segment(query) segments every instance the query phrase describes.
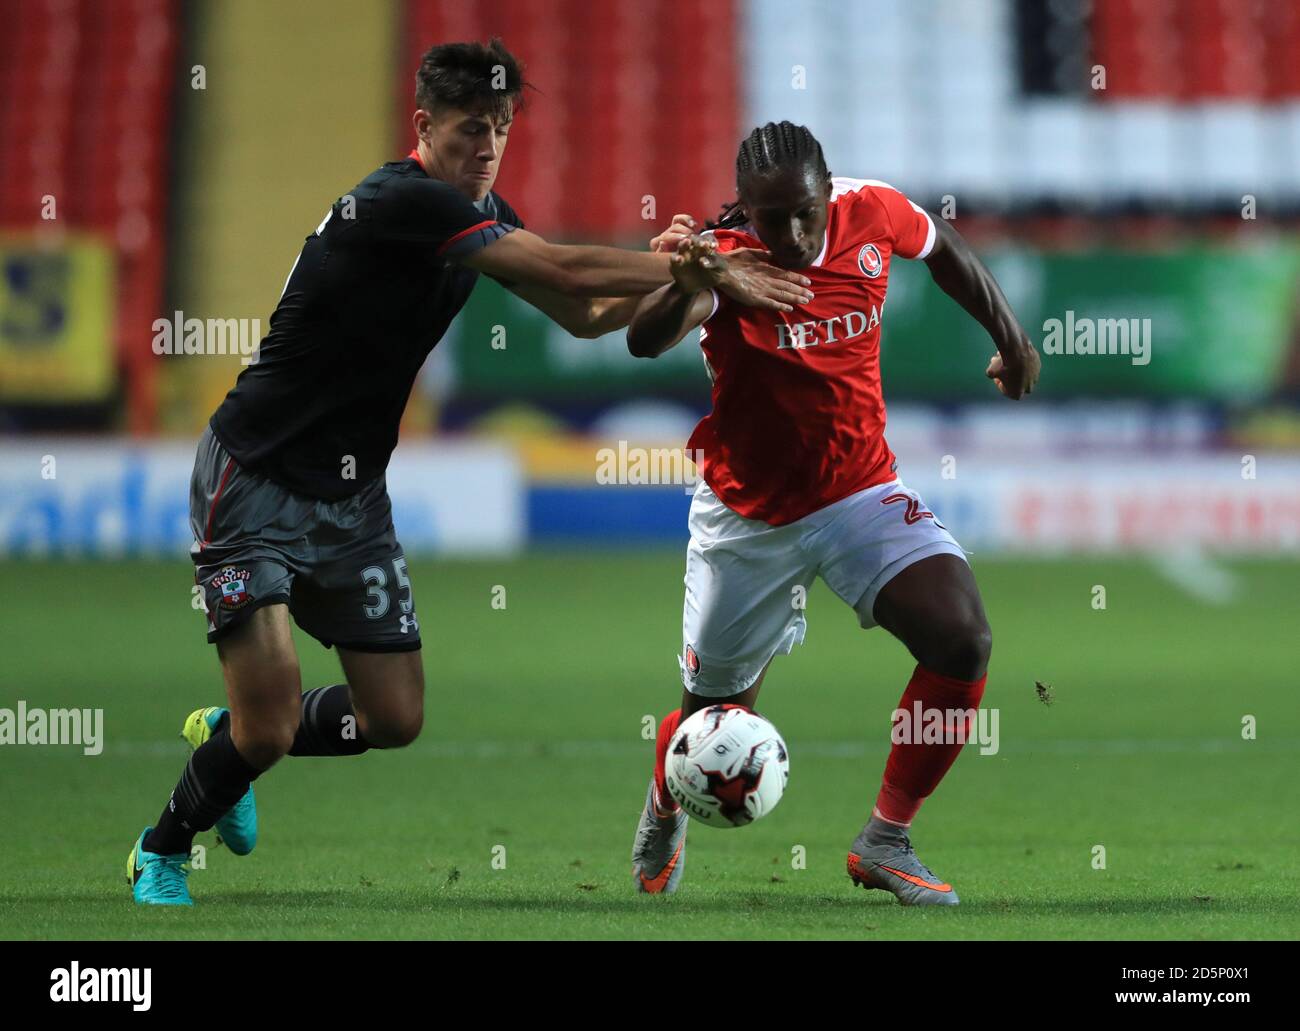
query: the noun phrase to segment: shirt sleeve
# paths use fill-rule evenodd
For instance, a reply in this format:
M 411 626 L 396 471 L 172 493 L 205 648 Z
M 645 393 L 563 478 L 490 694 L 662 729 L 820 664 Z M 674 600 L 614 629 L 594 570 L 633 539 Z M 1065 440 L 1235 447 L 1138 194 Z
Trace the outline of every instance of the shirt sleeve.
M 903 193 L 885 183 L 874 187 L 873 194 L 884 209 L 885 215 L 893 233 L 893 252 L 906 259 L 922 259 L 928 256 L 933 247 L 936 236 L 936 229 L 928 213 L 908 199 Z
M 741 242 L 736 236 L 726 231 L 706 230 L 699 234 L 705 238 L 712 238 L 717 242 L 718 253 L 726 253 L 741 247 Z M 712 306 L 710 313 L 703 321 L 708 322 L 716 315 L 723 300 L 723 295 L 716 289 L 711 288 Z
M 521 229 L 525 228 L 523 220 L 506 200 L 494 192 L 489 194 L 491 209 L 498 222 L 506 226 Z M 491 273 L 483 273 L 509 290 L 516 285 L 514 281 L 505 279 Z
M 390 189 L 378 198 L 374 208 L 373 222 L 376 233 L 387 240 L 427 244 L 441 257 L 461 259 L 514 230 L 515 226 L 501 221 L 483 212 L 452 186 L 433 179 L 412 179 L 392 183 Z
M 493 199 L 497 220 L 508 225 L 518 228 L 526 228 L 524 221 L 507 201 L 498 195 L 494 193 L 490 195 Z

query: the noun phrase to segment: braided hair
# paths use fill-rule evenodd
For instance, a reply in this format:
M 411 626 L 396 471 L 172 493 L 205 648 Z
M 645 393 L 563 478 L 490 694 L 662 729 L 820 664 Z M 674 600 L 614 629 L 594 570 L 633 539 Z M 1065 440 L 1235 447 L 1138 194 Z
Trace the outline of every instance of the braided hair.
M 779 170 L 810 168 L 820 182 L 829 176 L 821 145 L 806 126 L 796 125 L 786 120 L 776 123 L 770 122 L 753 130 L 740 146 L 736 161 L 738 194 L 742 180 L 750 176 L 770 174 Z M 746 223 L 739 198 L 723 206 L 717 220 L 706 223 L 706 229 L 733 228 Z

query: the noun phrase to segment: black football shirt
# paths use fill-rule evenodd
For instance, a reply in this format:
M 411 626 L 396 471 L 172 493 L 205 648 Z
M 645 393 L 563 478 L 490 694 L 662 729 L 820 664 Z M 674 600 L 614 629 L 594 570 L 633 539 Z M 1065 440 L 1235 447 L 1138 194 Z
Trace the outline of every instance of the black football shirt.
M 255 361 L 244 370 L 211 419 L 212 432 L 242 467 L 254 470 L 296 492 L 329 501 L 349 496 L 384 472 L 397 441 L 400 420 L 420 367 L 469 297 L 479 274 L 453 260 L 474 252 L 523 224 L 507 203 L 492 191 L 476 205 L 449 184 L 430 178 L 414 156 L 382 166 L 334 204 L 322 224 L 307 239 L 287 281 Z

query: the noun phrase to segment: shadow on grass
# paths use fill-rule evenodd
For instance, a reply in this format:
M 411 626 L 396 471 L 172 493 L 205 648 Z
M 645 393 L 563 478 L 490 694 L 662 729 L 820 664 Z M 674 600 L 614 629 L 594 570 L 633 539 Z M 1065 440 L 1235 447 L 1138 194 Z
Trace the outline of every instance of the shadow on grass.
M 394 891 L 360 887 L 329 890 L 276 890 L 212 891 L 196 896 L 197 910 L 224 908 L 311 910 L 317 908 L 422 911 L 434 910 L 535 911 L 644 914 L 646 907 L 667 906 L 701 912 L 725 912 L 743 908 L 780 910 L 805 914 L 862 909 L 999 917 L 1013 913 L 1026 916 L 1137 915 L 1229 912 L 1271 914 L 1300 912 L 1300 901 L 1280 899 L 1237 899 L 1221 895 L 1209 900 L 1188 898 L 1114 899 L 1028 899 L 968 898 L 961 906 L 908 909 L 883 894 L 832 897 L 732 892 L 702 896 L 693 893 L 670 897 L 620 896 L 602 889 L 548 895 L 496 894 L 430 890 Z M 57 910 L 68 907 L 127 908 L 129 898 L 111 899 L 99 893 L 24 896 L 8 903 L 16 908 L 26 906 Z
M 666 907 L 681 914 L 722 914 L 765 911 L 803 918 L 870 912 L 874 917 L 896 912 L 900 918 L 932 914 L 943 919 L 970 920 L 1020 918 L 1247 915 L 1276 916 L 1282 913 L 1300 914 L 1300 901 L 1286 898 L 1237 898 L 1221 894 L 1208 899 L 1192 897 L 1027 899 L 1002 897 L 969 897 L 958 907 L 904 908 L 883 892 L 846 892 L 842 895 L 811 895 L 751 889 L 714 889 L 704 893 L 689 890 L 679 895 L 656 897 L 634 895 L 626 887 L 596 884 L 542 894 L 451 887 L 394 889 L 371 886 L 346 886 L 312 890 L 265 888 L 232 890 L 214 889 L 197 895 L 195 908 L 143 907 L 137 911 L 218 916 L 241 912 L 282 912 L 291 922 L 293 914 L 360 911 L 370 915 L 393 913 L 425 915 L 443 912 L 550 913 L 587 917 L 598 914 L 643 916 Z M 0 909 L 11 920 L 26 915 L 33 924 L 101 919 L 108 912 L 128 913 L 134 909 L 129 896 L 83 891 L 0 896 Z

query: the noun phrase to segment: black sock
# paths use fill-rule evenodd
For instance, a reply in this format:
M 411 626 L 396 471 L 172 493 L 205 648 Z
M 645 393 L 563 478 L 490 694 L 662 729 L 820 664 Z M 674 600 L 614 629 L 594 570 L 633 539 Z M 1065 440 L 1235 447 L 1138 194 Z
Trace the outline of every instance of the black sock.
M 313 689 L 302 696 L 302 711 L 300 723 L 294 742 L 288 754 L 294 757 L 360 755 L 372 746 L 361 736 L 347 683 Z
M 168 803 L 144 843 L 144 850 L 165 855 L 190 854 L 194 834 L 208 829 L 243 797 L 249 786 L 262 772 L 251 765 L 239 754 L 230 735 L 227 719 L 209 739 L 193 753 Z

